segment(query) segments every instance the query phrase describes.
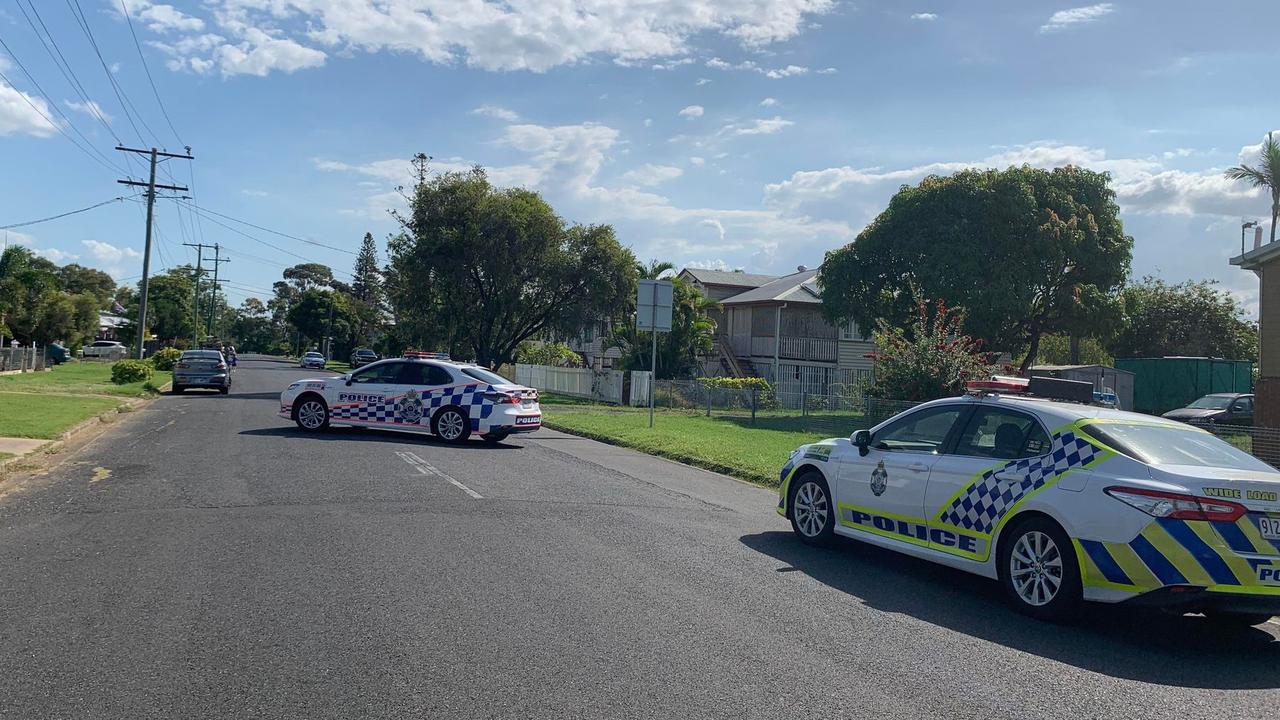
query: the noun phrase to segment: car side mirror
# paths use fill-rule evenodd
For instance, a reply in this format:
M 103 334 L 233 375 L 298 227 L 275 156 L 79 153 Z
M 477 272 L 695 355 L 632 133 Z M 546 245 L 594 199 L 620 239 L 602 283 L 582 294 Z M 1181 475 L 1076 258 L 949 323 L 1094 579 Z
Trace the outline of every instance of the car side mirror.
M 351 373 L 348 373 L 343 376 L 344 381 L 347 386 L 351 386 L 353 379 Z
M 869 430 L 856 430 L 850 437 L 850 443 L 858 447 L 861 456 L 865 456 L 868 454 L 871 441 L 871 434 Z

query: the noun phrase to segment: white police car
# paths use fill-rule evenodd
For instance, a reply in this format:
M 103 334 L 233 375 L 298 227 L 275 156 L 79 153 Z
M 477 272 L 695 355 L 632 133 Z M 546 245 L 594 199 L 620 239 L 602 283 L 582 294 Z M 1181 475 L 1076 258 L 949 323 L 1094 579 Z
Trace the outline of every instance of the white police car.
M 998 379 L 970 384 L 966 396 L 924 403 L 871 429 L 797 448 L 782 471 L 778 509 L 807 544 L 826 544 L 839 534 L 1001 581 L 1015 608 L 1048 621 L 1070 618 L 1083 601 L 1143 604 L 1180 612 L 1198 612 L 1231 623 L 1258 624 L 1280 611 L 1280 472 L 1205 431 L 1182 423 L 1062 399 L 1065 395 L 1085 402 L 1093 392 L 1089 385 L 1058 379 Z
M 480 366 L 448 361 L 446 355 L 431 353 L 406 353 L 404 358 L 381 360 L 342 376 L 308 379 L 292 383 L 281 395 L 279 416 L 292 420 L 305 431 L 320 431 L 331 425 L 374 427 L 433 434 L 449 442 L 464 442 L 473 432 L 490 442 L 499 442 L 513 433 L 531 432 L 542 426 L 537 390 L 520 386 Z

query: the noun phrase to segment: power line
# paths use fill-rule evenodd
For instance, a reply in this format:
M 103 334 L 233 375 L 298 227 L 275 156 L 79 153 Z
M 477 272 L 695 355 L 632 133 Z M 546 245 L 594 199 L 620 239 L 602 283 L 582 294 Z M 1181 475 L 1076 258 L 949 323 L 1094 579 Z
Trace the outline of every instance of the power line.
M 38 224 L 89 211 L 108 204 L 134 198 L 139 196 L 136 195 L 132 196 L 120 196 L 82 208 L 35 220 L 27 221 L 8 225 L 0 226 L 0 230 L 6 230 Z
M 180 145 L 185 145 L 171 120 L 153 79 L 136 35 L 129 11 L 124 0 L 120 0 L 122 10 L 127 22 L 133 41 L 147 78 L 162 114 L 169 128 Z
M 309 262 L 313 261 L 313 259 L 290 251 L 231 226 L 221 222 L 215 218 L 206 216 L 206 219 L 215 224 L 265 246 L 290 256 Z M 340 274 L 353 279 L 355 277 L 349 273 L 331 268 L 331 271 L 335 274 Z M 203 208 L 195 207 L 194 212 L 199 216 L 204 212 Z
M 266 232 L 282 237 L 311 245 L 328 249 L 352 255 L 359 255 L 356 251 L 350 250 L 303 238 L 267 228 L 259 225 L 202 207 L 196 207 L 197 210 L 214 215 Z
M 85 35 L 94 51 L 120 105 L 129 123 L 140 140 L 145 144 L 142 134 L 130 113 L 130 108 L 154 139 L 158 138 L 145 122 L 116 80 L 102 54 L 78 0 L 66 0 L 67 5 L 77 23 Z

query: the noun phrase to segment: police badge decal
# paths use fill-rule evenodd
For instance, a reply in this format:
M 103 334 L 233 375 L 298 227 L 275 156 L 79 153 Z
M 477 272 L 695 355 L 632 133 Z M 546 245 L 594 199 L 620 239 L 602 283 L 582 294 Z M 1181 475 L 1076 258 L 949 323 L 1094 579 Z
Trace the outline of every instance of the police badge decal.
M 880 461 L 871 474 L 870 488 L 874 495 L 878 497 L 884 493 L 887 487 L 887 481 L 888 477 L 883 461 Z
M 414 424 L 419 423 L 423 416 L 423 404 L 419 393 L 415 390 L 409 390 L 396 404 L 396 414 L 403 422 Z

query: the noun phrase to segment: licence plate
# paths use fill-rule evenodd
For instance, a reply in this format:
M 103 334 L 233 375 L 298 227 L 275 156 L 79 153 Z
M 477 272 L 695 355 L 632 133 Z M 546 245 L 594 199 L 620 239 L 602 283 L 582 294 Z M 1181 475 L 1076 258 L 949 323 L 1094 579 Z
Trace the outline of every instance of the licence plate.
M 537 416 L 530 416 L 526 417 L 517 417 L 515 420 L 516 425 L 527 425 L 540 424 L 541 417 Z
M 1262 536 L 1267 539 L 1274 540 L 1280 540 L 1280 518 L 1268 517 L 1259 518 L 1259 529 Z

